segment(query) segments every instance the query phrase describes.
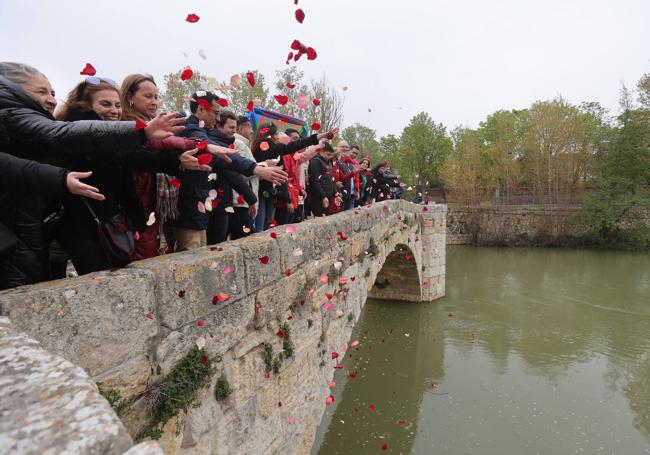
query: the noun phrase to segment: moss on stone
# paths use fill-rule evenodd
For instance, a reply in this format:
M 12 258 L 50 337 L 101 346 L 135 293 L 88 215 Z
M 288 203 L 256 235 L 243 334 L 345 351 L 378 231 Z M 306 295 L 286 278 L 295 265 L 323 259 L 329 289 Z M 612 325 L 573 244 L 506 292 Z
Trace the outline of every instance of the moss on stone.
M 204 350 L 195 346 L 188 353 L 173 369 L 165 378 L 150 391 L 150 397 L 152 413 L 152 418 L 148 426 L 135 439 L 139 440 L 147 437 L 153 439 L 159 438 L 165 423 L 178 414 L 182 409 L 186 409 L 196 398 L 197 392 L 208 384 L 212 371 L 212 362 L 207 356 Z
M 130 401 L 124 398 L 120 390 L 116 389 L 103 389 L 103 382 L 97 382 L 98 392 L 107 400 L 118 416 L 121 416 L 124 412 L 130 405 Z
M 232 392 L 229 382 L 226 376 L 222 373 L 218 379 L 215 385 L 215 397 L 218 402 L 228 397 Z

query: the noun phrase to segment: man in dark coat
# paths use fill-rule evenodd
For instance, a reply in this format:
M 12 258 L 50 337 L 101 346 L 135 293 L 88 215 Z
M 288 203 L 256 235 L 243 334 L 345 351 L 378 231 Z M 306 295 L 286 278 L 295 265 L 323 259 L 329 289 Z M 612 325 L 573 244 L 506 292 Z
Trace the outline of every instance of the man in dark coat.
M 325 143 L 317 155 L 309 161 L 308 171 L 309 177 L 307 192 L 312 213 L 316 216 L 324 216 L 329 214 L 329 200 L 333 197 L 336 192 L 335 179 L 333 173 L 332 161 L 335 151 L 329 143 Z

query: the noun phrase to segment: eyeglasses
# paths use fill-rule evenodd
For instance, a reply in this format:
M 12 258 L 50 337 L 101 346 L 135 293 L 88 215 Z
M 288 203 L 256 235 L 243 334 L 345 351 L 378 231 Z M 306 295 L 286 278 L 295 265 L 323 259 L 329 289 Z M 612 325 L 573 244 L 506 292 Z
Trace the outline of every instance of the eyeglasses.
M 98 85 L 102 82 L 105 82 L 114 87 L 117 87 L 117 83 L 111 79 L 107 78 L 102 78 L 93 76 L 85 77 L 85 81 L 93 85 Z

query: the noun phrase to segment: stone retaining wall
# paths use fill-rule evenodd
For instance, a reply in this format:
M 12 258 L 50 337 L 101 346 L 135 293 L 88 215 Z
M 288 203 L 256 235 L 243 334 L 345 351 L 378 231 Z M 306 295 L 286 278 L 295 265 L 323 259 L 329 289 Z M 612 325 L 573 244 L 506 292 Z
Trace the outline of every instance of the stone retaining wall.
M 16 334 L 19 330 L 38 340 L 47 351 L 83 368 L 95 383 L 101 381 L 105 389 L 117 389 L 133 401 L 121 420 L 132 437 L 146 426 L 149 416 L 144 392 L 166 376 L 195 345 L 202 345 L 217 367 L 209 387 L 200 392 L 196 404 L 168 422 L 159 442 L 166 454 L 308 454 L 323 412 L 334 365 L 329 355 L 347 342 L 367 296 L 388 256 L 396 247 L 412 256 L 415 289 L 407 290 L 414 300 L 432 300 L 444 295 L 445 206 L 422 207 L 402 201 L 394 201 L 296 225 L 296 235 L 289 235 L 283 226 L 275 229 L 278 238 L 272 238 L 269 232 L 214 247 L 138 262 L 124 269 L 19 288 L 0 293 L 0 313 L 11 319 Z M 271 343 L 277 353 L 283 345 L 277 334 L 282 323 L 290 324 L 295 354 L 285 361 L 277 375 L 267 372 L 262 356 L 263 343 Z M 226 400 L 215 401 L 214 383 L 223 372 L 234 390 Z M 113 416 L 112 424 L 119 439 L 109 453 L 120 453 L 131 441 Z M 99 397 L 86 377 L 83 390 L 96 402 Z M 9 421 L 0 432 L 0 442 L 17 429 Z M 44 450 L 37 437 L 25 443 L 32 452 Z M 82 419 L 86 412 L 85 403 L 76 403 L 73 408 Z M 228 294 L 227 301 L 214 302 L 212 298 L 220 293 Z M 0 410 L 13 406 L 1 396 Z M 96 449 L 82 448 L 76 453 L 98 453 Z M 29 412 L 39 412 L 40 403 L 33 403 Z M 74 431 L 62 424 L 59 432 Z M 15 361 L 8 357 L 7 364 L 14 368 Z M 328 284 L 319 278 L 328 274 Z M 91 435 L 102 428 L 88 429 Z M 131 450 L 148 450 L 149 445 Z M 2 371 L 12 377 L 11 368 Z M 13 383 L 20 390 L 20 380 Z
M 454 205 L 448 207 L 447 226 L 447 245 L 526 246 L 563 246 L 567 244 L 572 244 L 576 237 L 585 234 L 574 221 L 581 209 L 577 206 L 529 205 L 480 207 L 458 206 Z M 650 210 L 641 211 L 641 219 L 650 226 Z

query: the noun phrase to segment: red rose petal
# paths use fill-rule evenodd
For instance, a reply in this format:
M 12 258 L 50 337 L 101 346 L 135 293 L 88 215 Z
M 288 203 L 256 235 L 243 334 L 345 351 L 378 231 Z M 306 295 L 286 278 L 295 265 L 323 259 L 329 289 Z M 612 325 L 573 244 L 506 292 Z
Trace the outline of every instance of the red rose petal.
M 332 300 L 333 296 L 333 294 L 327 293 L 325 295 L 328 300 Z
M 343 369 L 343 365 L 341 364 L 337 364 L 337 365 L 333 367 L 336 369 Z
M 297 86 L 295 84 L 291 83 L 287 83 L 286 86 L 289 89 L 293 89 Z
M 303 10 L 299 8 L 295 12 L 295 17 L 298 22 L 302 24 L 305 18 L 305 14 Z
M 284 329 L 281 328 L 277 333 L 277 336 L 281 338 L 285 338 L 286 337 L 286 333 Z
M 253 111 L 254 107 L 254 103 L 251 99 L 251 101 L 249 101 L 246 107 L 247 111 Z
M 227 107 L 229 106 L 229 102 L 224 98 L 219 98 L 216 103 L 223 107 Z
M 331 353 L 331 358 L 333 359 L 337 359 L 339 356 L 339 354 L 335 351 Z
M 277 234 L 278 233 L 273 232 L 270 233 L 271 238 L 275 239 L 276 241 L 278 237 Z
M 290 314 L 287 318 L 287 320 L 291 321 L 293 318 L 292 314 L 291 316 Z
M 187 67 L 182 71 L 181 76 L 181 80 L 184 81 L 191 79 L 193 76 L 193 72 L 191 68 L 189 67 Z
M 88 63 L 87 62 L 85 66 L 83 69 L 80 73 L 80 75 L 93 76 L 96 74 L 96 70 L 92 64 Z
M 243 205 L 245 202 L 245 200 L 243 196 L 242 195 L 238 195 L 237 200 L 237 204 L 239 205 Z
M 204 150 L 207 148 L 208 142 L 205 140 L 204 140 L 197 142 L 196 147 L 199 150 Z
M 170 180 L 170 184 L 174 187 L 178 189 L 181 185 L 181 181 L 177 178 L 174 178 Z
M 424 206 L 426 207 L 423 207 L 423 212 L 428 212 L 428 207 Z
M 307 56 L 308 60 L 314 60 L 317 58 L 317 54 L 315 50 L 311 47 L 308 47 L 306 51 Z
M 290 277 L 292 273 L 292 270 L 291 269 L 287 269 L 288 270 L 285 270 L 284 274 L 286 275 L 284 276 Z
M 376 409 L 375 405 L 370 405 L 369 408 L 370 411 L 375 411 Z
M 254 74 L 251 72 L 247 72 L 246 75 L 247 80 L 252 88 L 253 87 L 254 87 L 256 82 Z
M 283 106 L 287 104 L 288 100 L 288 97 L 285 95 L 275 95 L 274 97 L 277 102 L 281 105 Z
M 301 44 L 299 40 L 294 40 L 291 45 L 291 49 L 296 50 L 296 51 L 300 50 Z
M 212 155 L 208 153 L 204 153 L 204 154 L 199 155 L 198 154 L 197 159 L 200 165 L 209 165 L 212 160 Z
M 404 425 L 408 422 L 404 420 L 399 420 L 398 423 L 400 425 Z
M 388 450 L 389 446 L 388 445 L 384 443 L 382 446 L 382 450 Z
M 204 354 L 201 358 L 201 362 L 202 364 L 206 364 L 207 362 L 207 358 Z
M 316 98 L 315 97 L 312 101 L 314 105 L 315 106 L 319 106 L 321 104 L 321 100 Z
M 449 314 L 448 312 L 448 317 L 453 317 L 454 315 L 454 314 L 450 312 Z
M 355 379 L 357 375 L 357 374 L 356 370 L 355 372 L 350 372 L 348 376 L 349 376 L 350 379 Z
M 151 313 L 147 313 L 146 316 L 147 319 L 152 320 L 154 319 L 153 315 Z
M 348 237 L 344 235 L 345 234 L 341 231 L 337 231 L 339 232 L 337 234 L 340 239 L 344 241 L 348 240 Z
M 180 290 L 178 294 L 178 295 L 180 298 L 184 298 L 186 291 L 184 290 Z
M 135 124 L 134 131 L 138 131 L 147 127 L 147 123 L 139 119 L 136 119 Z
M 311 126 L 311 130 L 316 131 L 320 130 L 321 129 L 321 125 L 318 123 L 313 123 Z
M 262 256 L 264 257 L 260 257 L 259 259 L 262 264 L 268 264 L 269 260 L 269 256 Z
M 326 284 L 328 283 L 329 279 L 328 275 L 324 274 L 320 276 L 320 281 Z
M 198 99 L 197 102 L 203 109 L 207 111 L 211 111 L 212 107 L 211 109 L 210 103 L 207 100 L 203 99 Z
M 271 220 L 270 225 L 269 223 L 269 228 L 272 228 L 277 226 L 278 224 L 279 223 L 275 220 Z
M 195 23 L 199 21 L 200 19 L 200 17 L 198 15 L 191 13 L 189 14 L 188 14 L 185 20 L 190 23 Z
M 328 140 L 332 140 L 334 137 L 334 133 L 330 132 L 329 131 L 326 135 L 326 137 Z
M 405 259 L 408 261 L 410 261 L 412 257 L 411 255 L 405 255 Z
M 205 324 L 205 322 L 203 321 L 197 321 L 196 325 L 199 327 L 203 327 Z
M 234 151 L 235 147 L 234 142 L 233 144 L 229 144 L 228 148 L 231 149 L 233 149 Z

